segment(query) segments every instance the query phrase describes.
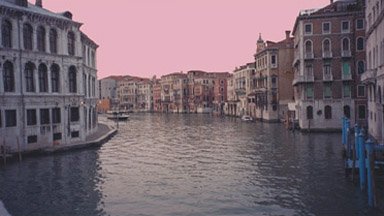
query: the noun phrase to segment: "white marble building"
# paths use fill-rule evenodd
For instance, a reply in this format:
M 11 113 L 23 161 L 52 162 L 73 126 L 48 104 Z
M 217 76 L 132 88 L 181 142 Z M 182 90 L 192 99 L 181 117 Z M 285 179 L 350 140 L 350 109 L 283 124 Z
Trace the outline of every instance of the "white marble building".
M 97 129 L 97 115 L 95 110 L 97 102 L 96 82 L 97 78 L 96 61 L 96 54 L 97 44 L 80 31 L 81 23 L 74 21 L 70 12 L 54 13 L 44 9 L 41 0 L 36 0 L 36 4 L 31 4 L 24 0 L 0 0 L 0 57 L 0 145 L 12 152 L 23 152 L 52 147 L 60 147 L 82 143 Z
M 384 0 L 366 0 L 366 9 L 365 13 L 367 26 L 366 31 L 366 37 L 367 71 L 363 74 L 362 79 L 367 85 L 368 105 L 368 126 L 369 134 L 372 135 L 375 140 L 381 143 L 384 143 L 384 97 L 384 35 Z

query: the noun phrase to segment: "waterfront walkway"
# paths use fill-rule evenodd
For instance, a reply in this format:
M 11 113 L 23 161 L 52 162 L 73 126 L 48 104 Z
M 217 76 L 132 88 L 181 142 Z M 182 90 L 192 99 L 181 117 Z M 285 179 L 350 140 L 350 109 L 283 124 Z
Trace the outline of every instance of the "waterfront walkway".
M 0 216 L 11 216 L 5 208 L 3 203 L 0 201 Z

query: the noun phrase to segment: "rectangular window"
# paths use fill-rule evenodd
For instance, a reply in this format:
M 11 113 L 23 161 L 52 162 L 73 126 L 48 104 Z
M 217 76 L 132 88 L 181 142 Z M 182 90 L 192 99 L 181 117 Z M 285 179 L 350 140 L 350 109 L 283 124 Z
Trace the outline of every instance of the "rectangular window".
M 79 136 L 79 131 L 72 131 L 71 133 L 71 137 L 74 138 L 80 137 Z
M 13 127 L 17 126 L 17 115 L 16 110 L 5 110 L 5 127 Z
M 342 33 L 348 33 L 350 31 L 349 22 L 350 21 L 342 21 L 342 25 L 341 26 L 342 28 L 341 29 Z
M 309 99 L 313 99 L 314 97 L 314 91 L 313 86 L 312 84 L 308 84 L 306 87 L 306 98 Z
M 343 94 L 344 98 L 350 98 L 351 96 L 351 85 L 346 83 L 346 84 L 343 85 Z
M 53 108 L 52 111 L 52 123 L 55 124 L 61 123 L 61 112 L 60 108 Z
M 365 97 L 365 86 L 363 85 L 358 85 L 357 90 L 358 90 L 357 95 L 359 97 Z
M 351 74 L 350 67 L 350 63 L 348 62 L 343 62 L 343 75 L 350 75 Z
M 305 30 L 305 34 L 307 35 L 312 34 L 312 24 L 309 23 L 305 24 L 305 28 L 304 26 Z
M 359 30 L 363 30 L 364 28 L 364 19 L 357 19 L 356 22 L 356 29 Z
M 27 139 L 28 144 L 35 143 L 37 143 L 37 136 L 35 135 L 31 135 L 33 136 L 28 136 Z
M 80 118 L 79 117 L 79 108 L 77 107 L 71 107 L 70 112 L 70 118 L 71 122 L 78 122 Z
M 62 133 L 54 133 L 53 135 L 53 139 L 54 141 L 59 140 L 63 139 L 62 138 Z
M 331 33 L 331 31 L 330 24 L 331 26 L 330 22 L 326 22 L 322 24 L 322 30 L 323 34 L 327 34 Z
M 324 97 L 325 99 L 329 99 L 332 98 L 332 94 L 331 83 L 324 83 Z
M 271 58 L 271 63 L 272 65 L 276 65 L 276 55 L 272 55 Z
M 365 105 L 359 105 L 358 108 L 358 118 L 361 119 L 365 119 L 366 117 L 366 109 Z
M 50 120 L 49 109 L 40 109 L 40 123 L 41 125 L 45 125 L 50 123 Z
M 34 109 L 27 109 L 27 125 L 29 126 L 36 125 L 37 123 L 36 110 Z

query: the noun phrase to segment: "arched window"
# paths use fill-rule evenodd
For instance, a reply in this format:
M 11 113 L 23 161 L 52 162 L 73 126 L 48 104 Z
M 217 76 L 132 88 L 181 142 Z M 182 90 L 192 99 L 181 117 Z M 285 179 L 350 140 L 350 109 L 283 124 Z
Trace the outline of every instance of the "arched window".
M 60 73 L 60 68 L 57 64 L 53 64 L 51 67 L 51 84 L 52 92 L 59 92 L 60 90 L 60 76 L 59 71 Z
M 12 63 L 8 61 L 6 61 L 3 65 L 3 79 L 4 91 L 7 92 L 14 92 L 15 90 L 15 81 L 14 68 Z
M 39 84 L 39 91 L 42 92 L 48 92 L 48 81 L 47 66 L 44 64 L 40 64 L 38 68 Z
M 382 97 L 381 86 L 379 86 L 378 89 L 378 95 L 377 93 L 378 97 L 378 100 L 381 105 L 382 101 Z
M 43 26 L 39 26 L 37 29 L 37 47 L 38 51 L 43 52 L 47 51 L 46 50 L 45 48 L 46 48 L 45 40 L 46 34 L 45 28 Z
M 2 46 L 6 48 L 12 48 L 12 24 L 8 20 L 4 20 L 2 23 L 2 33 L 1 31 L 2 37 Z
M 312 55 L 313 51 L 312 53 L 313 50 L 312 43 L 313 42 L 309 40 L 305 42 L 305 50 L 306 56 Z
M 342 51 L 350 51 L 350 43 L 349 38 L 344 38 L 342 41 Z
M 29 62 L 25 64 L 25 72 L 26 88 L 26 92 L 35 92 L 35 88 L 34 75 L 35 65 L 33 63 Z
M 332 107 L 328 105 L 326 106 L 325 107 L 325 119 L 332 119 Z
M 331 44 L 330 39 L 325 39 L 323 42 L 323 53 L 330 53 L 331 51 Z
M 351 115 L 351 113 L 350 106 L 347 105 L 343 107 L 344 116 L 349 119 L 350 119 Z
M 72 93 L 76 93 L 77 91 L 77 71 L 75 66 L 71 66 L 69 69 L 68 75 L 69 81 L 69 92 Z
M 33 29 L 31 25 L 27 23 L 25 23 L 23 27 L 23 37 L 24 49 L 28 50 L 32 50 L 33 48 Z
M 364 50 L 364 38 L 363 37 L 359 37 L 360 38 L 357 38 L 356 44 L 356 48 L 359 52 L 360 51 Z
M 69 31 L 67 36 L 68 42 L 68 54 L 72 56 L 75 55 L 75 37 L 74 33 L 70 31 L 70 33 Z
M 363 74 L 365 71 L 365 65 L 364 61 L 358 61 L 357 66 L 358 70 L 358 74 Z
M 309 119 L 313 119 L 313 107 L 311 106 L 307 106 L 306 111 L 308 121 Z
M 49 38 L 50 52 L 56 54 L 57 52 L 57 33 L 55 29 L 51 29 L 49 34 Z

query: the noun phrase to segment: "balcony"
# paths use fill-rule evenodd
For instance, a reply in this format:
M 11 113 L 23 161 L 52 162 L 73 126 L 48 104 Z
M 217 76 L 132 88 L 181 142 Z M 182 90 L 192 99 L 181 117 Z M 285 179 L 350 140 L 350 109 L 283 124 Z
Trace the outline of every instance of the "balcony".
M 303 75 L 299 74 L 295 74 L 294 79 L 292 84 L 295 85 L 301 83 L 315 82 L 314 81 L 314 77 L 313 72 L 307 72 L 307 74 Z
M 346 58 L 352 57 L 351 56 L 351 51 L 349 50 L 343 50 L 341 53 L 341 57 Z
M 352 74 L 350 73 L 342 73 L 342 80 L 344 81 L 348 81 L 352 80 Z
M 314 58 L 314 53 L 312 52 L 306 52 L 304 56 L 304 59 L 307 60 L 313 60 Z
M 365 83 L 374 83 L 377 76 L 377 69 L 373 69 L 369 70 L 366 70 L 361 76 L 361 81 Z
M 239 95 L 245 95 L 246 93 L 246 92 L 245 88 L 239 88 L 235 89 L 236 94 Z
M 323 58 L 326 59 L 334 57 L 333 56 L 331 51 L 324 51 L 323 54 Z
M 333 74 L 330 72 L 326 73 L 325 71 L 323 74 L 323 80 L 324 82 L 328 82 L 333 81 Z

